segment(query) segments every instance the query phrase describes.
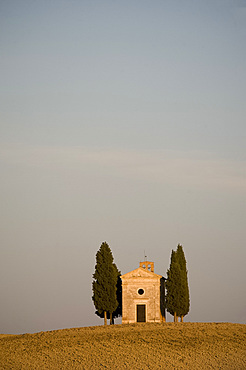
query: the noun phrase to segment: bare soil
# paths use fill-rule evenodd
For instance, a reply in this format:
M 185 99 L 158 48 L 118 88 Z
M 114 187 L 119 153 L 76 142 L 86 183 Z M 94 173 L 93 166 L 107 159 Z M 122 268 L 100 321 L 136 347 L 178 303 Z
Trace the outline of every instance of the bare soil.
M 34 334 L 14 335 L 0 335 L 0 369 L 135 369 L 239 369 L 246 369 L 246 325 L 242 324 L 218 323 L 174 323 L 152 324 L 139 324 L 89 327 L 59 330 Z

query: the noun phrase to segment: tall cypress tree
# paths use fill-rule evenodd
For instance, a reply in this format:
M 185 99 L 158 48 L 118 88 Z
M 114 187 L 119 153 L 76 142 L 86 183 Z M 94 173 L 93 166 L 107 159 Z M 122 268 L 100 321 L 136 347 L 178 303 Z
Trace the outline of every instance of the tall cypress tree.
M 186 261 L 182 246 L 179 244 L 176 251 L 172 250 L 170 266 L 169 270 L 167 272 L 167 276 L 166 287 L 167 291 L 166 296 L 166 306 L 167 310 L 170 314 L 174 316 L 174 322 L 177 322 L 178 317 L 180 317 L 183 323 L 183 318 L 189 311 L 190 302 L 189 299 L 189 294 L 188 279 L 187 274 Z
M 166 298 L 166 308 L 169 313 L 174 316 L 174 322 L 177 322 L 177 317 L 179 317 L 181 313 L 180 300 L 180 287 L 181 273 L 181 269 L 177 259 L 176 252 L 172 250 L 170 266 L 168 271 L 167 272 L 166 291 L 167 289 Z
M 96 262 L 95 271 L 93 275 L 94 280 L 92 284 L 93 290 L 93 294 L 92 298 L 96 309 L 101 316 L 102 312 L 104 315 L 104 325 L 107 325 L 107 313 L 111 314 L 115 311 L 118 306 L 118 303 L 116 295 L 118 276 L 116 266 L 113 262 L 113 256 L 111 251 L 107 243 L 103 242 L 101 246 L 96 255 Z
M 182 245 L 178 244 L 176 254 L 178 262 L 180 266 L 181 272 L 180 293 L 180 304 L 181 312 L 180 317 L 182 323 L 183 321 L 183 317 L 188 314 L 190 306 L 189 294 L 188 279 L 188 273 L 186 265 L 186 261 Z
M 115 271 L 117 275 L 116 294 L 117 299 L 118 303 L 118 306 L 115 311 L 111 314 L 108 311 L 107 314 L 107 319 L 110 319 L 110 324 L 114 324 L 114 319 L 118 317 L 122 316 L 122 282 L 120 276 L 121 276 L 121 272 L 118 269 L 115 263 L 112 265 L 115 267 Z M 101 318 L 104 318 L 104 312 L 99 313 L 98 311 L 94 312 Z

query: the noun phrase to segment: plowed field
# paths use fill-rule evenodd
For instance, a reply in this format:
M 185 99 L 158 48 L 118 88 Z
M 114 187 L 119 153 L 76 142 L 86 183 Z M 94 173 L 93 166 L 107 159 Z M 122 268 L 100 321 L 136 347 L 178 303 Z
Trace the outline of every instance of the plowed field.
M 246 325 L 241 324 L 219 323 L 165 323 L 161 324 L 141 324 L 89 327 L 69 329 L 20 335 L 0 335 L 0 369 L 6 369 L 135 369 L 237 369 L 246 369 Z

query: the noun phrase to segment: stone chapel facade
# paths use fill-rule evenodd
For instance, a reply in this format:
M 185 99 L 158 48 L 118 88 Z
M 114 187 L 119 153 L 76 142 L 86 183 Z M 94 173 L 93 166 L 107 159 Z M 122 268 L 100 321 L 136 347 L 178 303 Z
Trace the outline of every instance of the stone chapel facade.
M 165 322 L 164 295 L 165 297 L 164 279 L 162 276 L 154 273 L 154 263 L 149 261 L 140 262 L 140 267 L 121 276 L 122 282 L 122 324 L 140 322 Z

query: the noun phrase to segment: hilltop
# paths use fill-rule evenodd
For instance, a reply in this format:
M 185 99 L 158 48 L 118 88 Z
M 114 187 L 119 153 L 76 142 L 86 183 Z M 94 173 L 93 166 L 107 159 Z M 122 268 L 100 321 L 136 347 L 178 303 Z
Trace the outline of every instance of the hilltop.
M 173 323 L 153 324 L 146 323 L 140 324 L 88 327 L 58 330 L 33 334 L 13 335 L 0 335 L 0 347 L 1 369 L 38 369 L 42 368 L 63 369 L 98 369 L 102 368 L 115 369 L 206 369 L 210 368 L 231 369 L 246 369 L 246 325 L 242 324 L 218 323 Z

